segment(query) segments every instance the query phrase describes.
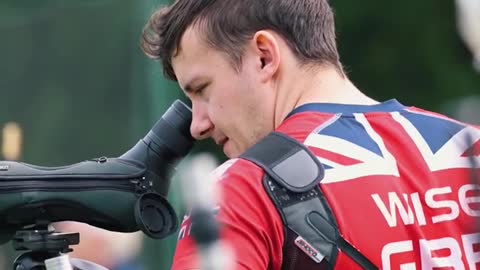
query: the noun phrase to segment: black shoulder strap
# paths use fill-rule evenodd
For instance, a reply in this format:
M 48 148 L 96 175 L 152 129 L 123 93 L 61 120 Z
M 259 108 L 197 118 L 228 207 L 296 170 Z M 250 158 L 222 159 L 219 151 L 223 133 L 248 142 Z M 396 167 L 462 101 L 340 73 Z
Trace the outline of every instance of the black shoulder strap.
M 248 159 L 264 169 L 266 173 L 282 186 L 293 192 L 304 192 L 309 190 L 318 185 L 320 181 L 324 176 L 324 171 L 323 167 L 316 157 L 307 149 L 305 145 L 299 143 L 295 140 L 281 133 L 274 132 L 246 151 L 241 158 Z
M 341 250 L 354 260 L 364 269 L 379 269 L 356 249 L 340 236 L 335 218 L 319 186 L 320 181 L 324 178 L 324 170 L 322 165 L 306 146 L 282 133 L 273 132 L 245 152 L 241 157 L 254 163 L 263 168 L 265 172 L 264 187 L 278 210 L 285 226 L 284 258 L 288 257 L 289 249 L 302 249 L 316 264 L 326 260 L 328 264 L 328 269 L 334 269 L 338 251 Z M 296 269 L 304 269 L 307 267 L 297 267 L 307 265 L 300 262 L 294 262 L 290 266 Z

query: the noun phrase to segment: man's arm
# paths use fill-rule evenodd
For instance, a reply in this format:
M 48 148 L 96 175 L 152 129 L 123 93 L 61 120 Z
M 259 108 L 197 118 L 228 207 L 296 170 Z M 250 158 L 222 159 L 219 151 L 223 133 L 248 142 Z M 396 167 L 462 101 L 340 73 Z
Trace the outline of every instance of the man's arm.
M 238 159 L 222 176 L 218 184 L 218 189 L 221 194 L 217 210 L 217 218 L 221 227 L 221 241 L 231 248 L 234 262 L 234 269 L 253 269 L 257 270 L 264 269 L 280 269 L 282 258 L 283 234 L 283 225 L 274 205 L 264 190 L 262 183 L 263 171 L 248 161 Z M 190 217 L 186 215 L 181 227 L 172 269 L 176 270 L 199 269 L 199 260 L 197 247 L 190 234 L 191 222 Z

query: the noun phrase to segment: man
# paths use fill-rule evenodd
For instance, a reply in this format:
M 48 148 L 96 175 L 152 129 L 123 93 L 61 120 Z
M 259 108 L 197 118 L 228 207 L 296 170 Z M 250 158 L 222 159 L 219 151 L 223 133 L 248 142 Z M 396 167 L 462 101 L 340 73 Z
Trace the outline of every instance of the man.
M 219 203 L 218 219 L 222 225 L 221 237 L 233 248 L 236 269 L 308 269 L 300 267 L 309 256 L 300 256 L 305 249 L 287 253 L 283 249 L 287 244 L 282 219 L 262 183 L 264 171 L 253 163 L 238 157 L 272 131 L 283 133 L 306 145 L 324 165 L 325 173 L 320 188 L 333 212 L 340 234 L 346 242 L 376 267 L 386 269 L 428 269 L 451 266 L 455 269 L 475 269 L 480 261 L 480 253 L 474 249 L 479 238 L 473 220 L 479 215 L 477 185 L 469 182 L 473 159 L 478 161 L 479 131 L 440 115 L 403 105 L 395 100 L 380 103 L 366 96 L 349 81 L 342 68 L 336 46 L 333 14 L 327 0 L 178 0 L 170 6 L 161 8 L 153 14 L 144 32 L 142 46 L 148 56 L 162 61 L 166 76 L 177 81 L 192 103 L 193 118 L 190 131 L 197 140 L 212 138 L 231 160 L 219 168 L 224 171 L 218 183 L 223 196 Z M 189 234 L 191 224 L 188 216 L 183 223 L 172 269 L 181 270 L 198 268 L 197 250 Z M 327 262 L 337 269 L 360 269 L 359 265 L 341 249 L 333 261 Z M 466 133 L 472 134 L 477 151 L 463 140 Z M 326 269 L 322 262 L 309 269 Z

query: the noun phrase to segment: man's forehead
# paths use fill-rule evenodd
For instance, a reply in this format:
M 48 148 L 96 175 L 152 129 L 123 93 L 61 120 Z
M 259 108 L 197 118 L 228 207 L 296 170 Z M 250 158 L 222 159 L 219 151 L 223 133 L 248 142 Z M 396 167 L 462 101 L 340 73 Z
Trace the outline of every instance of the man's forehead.
M 201 34 L 198 27 L 190 26 L 185 31 L 181 37 L 175 52 L 173 55 L 172 60 L 176 58 L 183 57 L 187 57 L 197 53 L 208 48 L 205 43 L 203 39 L 201 38 Z
M 207 70 L 204 69 L 206 63 L 209 63 L 212 58 L 213 49 L 209 47 L 201 37 L 202 33 L 197 26 L 190 26 L 185 31 L 180 40 L 178 48 L 172 58 L 172 65 L 178 81 L 183 90 L 187 86 L 202 80 L 206 75 Z
M 203 45 L 203 43 L 199 37 L 196 30 L 192 29 L 192 27 L 188 27 L 182 36 L 181 35 L 180 41 L 175 51 L 172 55 L 172 63 L 174 70 L 176 65 L 182 65 L 184 61 L 192 63 L 193 59 L 197 59 L 202 56 L 202 51 L 205 51 L 206 49 Z

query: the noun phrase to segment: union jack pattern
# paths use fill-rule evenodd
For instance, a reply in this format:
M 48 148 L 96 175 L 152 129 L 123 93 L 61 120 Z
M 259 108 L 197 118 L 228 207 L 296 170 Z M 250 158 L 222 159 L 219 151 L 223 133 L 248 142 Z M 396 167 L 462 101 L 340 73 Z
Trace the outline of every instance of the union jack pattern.
M 413 111 L 408 111 L 402 114 L 395 112 L 391 113 L 394 120 L 401 124 L 407 133 L 415 143 L 427 165 L 432 172 L 448 169 L 459 168 L 468 168 L 472 167 L 472 159 L 475 165 L 480 163 L 480 158 L 478 151 L 480 144 L 480 132 L 479 130 L 450 119 L 430 114 Z M 449 134 L 445 133 L 436 133 L 436 126 L 445 126 L 450 132 Z M 472 153 L 473 157 L 467 154 Z
M 308 135 L 304 142 L 325 167 L 325 175 L 322 184 L 352 180 L 363 176 L 382 175 L 399 176 L 399 171 L 395 157 L 385 145 L 385 139 L 371 125 L 368 114 L 354 113 L 345 117 L 338 113 L 334 115 Z M 391 121 L 399 124 L 403 130 L 398 131 L 409 137 L 414 143 L 406 147 L 417 147 L 431 172 L 454 168 L 467 168 L 472 167 L 472 158 L 476 164 L 480 163 L 479 151 L 480 147 L 480 131 L 457 121 L 425 112 L 406 109 L 401 111 L 389 112 Z M 474 157 L 468 156 L 469 150 L 474 150 Z M 466 140 L 469 133 L 471 140 Z

